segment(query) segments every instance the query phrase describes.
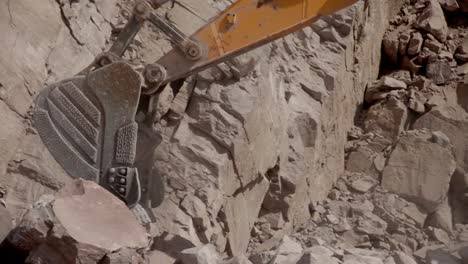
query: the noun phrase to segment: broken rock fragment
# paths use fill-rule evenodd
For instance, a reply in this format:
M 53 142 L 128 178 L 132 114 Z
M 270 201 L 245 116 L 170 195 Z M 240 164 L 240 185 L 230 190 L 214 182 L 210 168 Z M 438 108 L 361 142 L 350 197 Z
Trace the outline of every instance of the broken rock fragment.
M 442 42 L 445 42 L 447 39 L 448 31 L 448 27 L 442 8 L 437 0 L 430 0 L 428 4 L 421 15 L 420 15 L 416 24 L 418 27 L 430 33 L 435 37 Z
M 440 145 L 434 142 L 432 133 L 427 130 L 416 130 L 407 132 L 401 136 L 390 156 L 388 163 L 383 172 L 382 179 L 382 187 L 390 191 L 408 199 L 423 207 L 429 212 L 434 211 L 444 200 L 448 192 L 450 180 L 455 170 L 456 165 L 455 158 L 450 146 Z
M 418 32 L 417 32 L 415 33 L 414 33 L 409 43 L 408 49 L 407 51 L 408 55 L 412 56 L 416 55 L 421 51 L 423 44 L 424 40 L 422 34 Z
M 205 245 L 201 247 L 187 249 L 181 252 L 180 254 L 180 258 L 181 264 L 216 264 L 220 261 L 220 257 L 213 245 Z
M 366 102 L 370 103 L 377 100 L 385 98 L 387 94 L 391 91 L 396 90 L 402 90 L 407 88 L 407 86 L 404 82 L 388 76 L 383 76 L 382 78 L 373 85 L 366 91 L 365 98 Z
M 446 60 L 435 60 L 429 62 L 426 69 L 426 76 L 431 79 L 438 85 L 442 85 L 448 82 L 452 77 L 452 72 L 450 63 Z
M 132 213 L 123 202 L 94 182 L 78 180 L 73 182 L 73 186 L 66 186 L 56 197 L 50 196 L 44 196 L 29 210 L 24 215 L 18 227 L 9 238 L 11 243 L 22 250 L 31 251 L 27 261 L 33 263 L 71 263 L 94 264 L 103 261 L 110 261 L 118 255 L 118 259 L 138 259 L 137 250 L 144 250 L 148 245 L 148 235 Z
M 302 246 L 297 242 L 293 240 L 289 237 L 288 236 L 284 236 L 280 244 L 276 250 L 276 252 L 271 264 L 296 264 L 302 256 Z
M 395 97 L 391 97 L 386 100 L 380 102 L 374 105 L 368 110 L 364 124 L 364 128 L 366 132 L 373 132 L 392 139 L 397 137 L 403 131 L 407 121 L 408 115 L 408 111 L 406 105 L 405 105 Z

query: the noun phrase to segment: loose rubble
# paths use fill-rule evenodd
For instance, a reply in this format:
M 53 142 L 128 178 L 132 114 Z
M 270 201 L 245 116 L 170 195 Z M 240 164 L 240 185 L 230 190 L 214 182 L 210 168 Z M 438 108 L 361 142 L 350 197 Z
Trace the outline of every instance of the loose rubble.
M 29 263 L 99 263 L 226 264 L 358 264 L 468 263 L 468 179 L 468 85 L 468 24 L 463 18 L 468 10 L 468 0 L 361 1 L 352 8 L 320 20 L 313 25 L 232 62 L 222 64 L 199 74 L 194 83 L 186 83 L 178 93 L 166 88 L 151 102 L 160 124 L 162 142 L 153 165 L 166 183 L 166 199 L 155 209 L 156 223 L 144 230 L 125 206 L 92 183 L 82 182 L 70 186 L 71 181 L 56 164 L 41 144 L 27 120 L 29 105 L 41 86 L 77 72 L 102 50 L 121 28 L 125 15 L 115 13 L 115 7 L 124 14 L 131 2 L 81 0 L 69 5 L 63 1 L 45 4 L 44 9 L 27 9 L 37 15 L 31 22 L 41 24 L 36 17 L 47 18 L 47 30 L 41 27 L 33 37 L 16 33 L 30 29 L 21 23 L 24 18 L 11 0 L 12 20 L 6 9 L 0 9 L 0 28 L 5 25 L 5 35 L 19 35 L 18 43 L 35 47 L 34 56 L 9 55 L 14 43 L 0 41 L 9 52 L 0 54 L 17 63 L 0 76 L 0 115 L 6 126 L 0 128 L 0 139 L 4 147 L 0 153 L 0 183 L 9 193 L 0 192 L 0 240 L 6 239 L 1 247 L 20 250 Z M 200 7 L 185 0 L 160 11 L 185 33 L 195 29 L 229 1 L 200 1 Z M 148 27 L 143 30 L 124 57 L 137 64 L 149 61 L 167 51 L 169 43 L 158 31 Z M 71 65 L 60 58 L 69 52 L 76 61 Z

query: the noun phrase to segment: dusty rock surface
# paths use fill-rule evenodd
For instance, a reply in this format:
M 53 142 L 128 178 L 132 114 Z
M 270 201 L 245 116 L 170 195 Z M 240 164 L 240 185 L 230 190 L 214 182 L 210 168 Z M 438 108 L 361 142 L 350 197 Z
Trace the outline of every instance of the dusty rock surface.
M 97 263 L 104 260 L 110 263 L 118 263 L 124 259 L 142 259 L 137 250 L 145 249 L 149 244 L 147 233 L 123 202 L 95 183 L 87 181 L 78 180 L 66 186 L 55 197 L 48 195 L 42 196 L 22 217 L 19 223 L 8 239 L 15 247 L 31 252 L 25 262 L 32 263 Z
M 153 102 L 160 119 L 157 125 L 162 141 L 156 151 L 152 174 L 163 179 L 166 191 L 163 203 L 153 210 L 157 219 L 148 229 L 152 245 L 145 244 L 146 232 L 126 209 L 99 190 L 83 183 L 83 192 L 56 193 L 72 182 L 44 147 L 30 122 L 30 108 L 36 95 L 45 85 L 77 73 L 109 45 L 126 20 L 133 1 L 107 0 L 52 1 L 4 0 L 0 5 L 0 30 L 5 37 L 0 39 L 0 117 L 4 125 L 0 127 L 0 184 L 6 191 L 2 196 L 0 238 L 10 233 L 6 241 L 24 253 L 29 262 L 134 263 L 265 264 L 354 263 L 465 263 L 467 258 L 468 230 L 466 208 L 468 184 L 467 124 L 468 24 L 465 18 L 468 2 L 460 0 L 359 1 L 352 7 L 321 19 L 313 25 L 231 61 L 200 73 L 176 93 L 171 89 L 164 89 Z M 190 34 L 230 2 L 179 0 L 157 11 L 184 32 Z M 153 26 L 145 26 L 123 57 L 137 65 L 153 61 L 172 48 L 167 38 Z M 129 237 L 121 237 L 120 229 L 130 230 Z

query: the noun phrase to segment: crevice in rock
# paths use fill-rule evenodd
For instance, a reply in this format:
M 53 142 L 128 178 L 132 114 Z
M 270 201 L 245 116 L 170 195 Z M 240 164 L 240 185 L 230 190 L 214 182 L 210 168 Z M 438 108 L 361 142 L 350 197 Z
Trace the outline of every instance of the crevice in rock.
M 48 179 L 48 177 L 41 174 L 37 171 L 22 164 L 25 161 L 21 160 L 17 161 L 13 160 L 8 163 L 7 171 L 5 172 L 9 173 L 21 175 L 41 184 L 53 190 L 57 191 L 63 186 L 55 184 Z
M 9 20 L 10 18 L 9 22 L 10 26 L 15 27 L 16 27 L 16 25 L 14 21 L 14 18 L 12 14 L 11 7 L 11 0 L 8 0 L 7 3 L 7 7 L 9 15 Z
M 14 113 L 21 119 L 26 119 L 26 117 L 22 114 L 21 114 L 19 110 L 18 110 L 7 101 L 9 100 L 4 100 L 1 98 L 0 97 L 0 101 L 4 103 L 9 109 L 10 110 Z
M 59 1 L 61 0 L 55 0 L 59 7 L 60 11 L 61 18 L 64 24 L 68 29 L 70 34 L 72 37 L 76 42 L 78 44 L 81 46 L 82 46 L 86 45 L 78 39 L 74 33 L 72 28 L 71 27 L 70 22 L 67 18 L 63 10 L 63 4 Z

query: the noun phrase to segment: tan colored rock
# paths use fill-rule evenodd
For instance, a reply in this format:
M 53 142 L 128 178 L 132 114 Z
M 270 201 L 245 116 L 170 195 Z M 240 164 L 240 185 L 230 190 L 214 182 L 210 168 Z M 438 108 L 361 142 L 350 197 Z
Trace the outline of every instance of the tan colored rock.
M 50 263 L 72 263 L 76 262 L 93 264 L 98 262 L 105 257 L 113 258 L 112 254 L 124 254 L 119 257 L 132 259 L 137 256 L 136 250 L 143 250 L 149 246 L 148 234 L 138 222 L 136 218 L 123 202 L 95 183 L 81 180 L 77 180 L 71 185 L 66 186 L 56 198 L 49 196 L 44 196 L 23 217 L 18 229 L 10 238 L 11 243 L 21 249 L 31 251 L 28 260 L 33 263 L 40 260 Z M 51 247 L 49 241 L 55 241 L 55 246 Z
M 380 80 L 370 86 L 366 92 L 365 99 L 366 101 L 370 103 L 374 101 L 378 98 L 379 94 L 386 93 L 393 90 L 403 90 L 407 88 L 407 86 L 404 82 L 391 77 L 385 76 L 383 76 Z
M 374 162 L 378 155 L 378 154 L 369 148 L 365 146 L 357 148 L 359 149 L 350 153 L 346 162 L 346 171 L 361 173 L 369 175 L 374 178 L 378 178 L 380 174 Z
M 445 105 L 436 107 L 416 121 L 413 126 L 416 129 L 426 128 L 435 131 L 441 131 L 449 138 L 455 150 L 455 155 L 459 169 L 464 173 L 468 170 L 468 155 L 465 154 L 466 150 L 465 146 L 468 142 L 468 138 L 465 131 L 468 131 L 468 123 L 466 120 L 466 112 L 460 107 Z M 463 97 L 459 97 L 460 101 Z
M 427 254 L 425 259 L 427 264 L 428 263 L 435 263 L 454 264 L 461 264 L 461 261 L 457 258 L 453 256 L 448 252 L 445 250 L 438 249 L 436 250 L 431 250 L 427 251 Z
M 163 252 L 157 250 L 153 250 L 148 254 L 148 258 L 149 264 L 175 264 L 176 259 L 170 256 Z
M 220 256 L 212 245 L 207 245 L 197 248 L 192 248 L 184 250 L 180 253 L 180 260 L 181 264 L 218 264 L 220 260 Z
M 425 30 L 433 35 L 438 39 L 443 42 L 445 42 L 447 38 L 448 32 L 448 28 L 443 11 L 438 1 L 439 0 L 430 0 L 427 6 L 419 17 L 417 23 L 418 27 Z
M 423 44 L 424 40 L 422 34 L 418 32 L 414 33 L 413 33 L 412 37 L 408 45 L 408 49 L 407 51 L 408 55 L 412 56 L 416 55 L 421 51 Z
M 377 185 L 377 182 L 374 180 L 370 178 L 366 177 L 363 177 L 356 180 L 352 181 L 350 185 L 351 189 L 357 192 L 361 193 L 365 193 L 372 189 L 373 187 Z
M 399 44 L 398 36 L 397 32 L 386 32 L 382 43 L 384 51 L 387 56 L 392 62 L 396 64 L 398 62 Z
M 377 133 L 390 138 L 396 138 L 403 131 L 406 124 L 408 113 L 407 107 L 401 102 L 395 98 L 391 98 L 389 99 L 378 103 L 372 106 L 368 111 L 365 118 L 364 123 L 364 128 L 366 132 L 372 132 Z
M 449 62 L 445 60 L 435 60 L 437 61 L 429 62 L 427 65 L 426 72 L 426 76 L 431 79 L 438 85 L 442 85 L 446 83 L 452 79 L 452 71 L 451 66 Z
M 249 260 L 245 255 L 241 255 L 233 258 L 222 264 L 253 264 Z
M 13 228 L 12 218 L 8 210 L 2 205 L 0 205 L 0 245 L 3 241 L 8 235 Z
M 296 264 L 300 259 L 301 258 L 303 249 L 302 249 L 301 245 L 287 236 L 284 236 L 281 241 L 277 249 L 274 257 L 270 263 L 273 264 Z
M 431 238 L 435 240 L 444 244 L 449 244 L 450 240 L 448 233 L 441 229 L 437 228 L 429 227 L 430 235 L 431 233 Z
M 456 11 L 460 9 L 460 7 L 457 1 L 458 0 L 439 0 L 439 2 L 442 7 L 443 8 L 448 11 L 452 11 L 450 12 Z
M 448 199 L 446 199 L 436 210 L 434 213 L 429 216 L 428 221 L 428 225 L 434 227 L 439 228 L 446 231 L 447 233 L 451 234 L 453 231 L 453 223 L 452 209 L 449 203 Z
M 407 53 L 408 45 L 410 42 L 411 38 L 411 34 L 406 32 L 403 32 L 399 37 L 399 54 L 402 55 L 406 55 Z
M 446 198 L 451 177 L 455 170 L 456 164 L 454 156 L 449 146 L 442 146 L 432 141 L 432 134 L 428 131 L 423 130 L 419 131 L 411 131 L 401 136 L 391 154 L 382 176 L 382 187 L 407 199 L 414 202 L 430 212 L 433 212 Z M 417 167 L 413 166 L 418 163 Z
M 394 254 L 393 253 L 393 258 L 395 262 L 395 264 L 417 264 L 417 262 L 410 256 L 404 253 L 404 252 L 399 251 Z

